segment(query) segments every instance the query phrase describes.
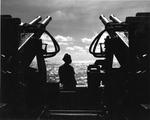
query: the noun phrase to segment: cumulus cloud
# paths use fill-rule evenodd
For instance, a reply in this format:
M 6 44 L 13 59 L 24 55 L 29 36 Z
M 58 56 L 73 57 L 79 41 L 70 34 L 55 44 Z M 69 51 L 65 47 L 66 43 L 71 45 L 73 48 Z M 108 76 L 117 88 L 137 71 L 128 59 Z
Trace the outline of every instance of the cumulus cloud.
M 91 43 L 92 41 L 92 39 L 88 38 L 83 38 L 80 40 L 84 43 Z
M 68 50 L 76 52 L 85 52 L 86 51 L 83 47 L 79 46 L 73 46 L 71 47 L 66 47 L 66 50 Z
M 90 38 L 86 38 L 86 37 L 81 39 L 82 43 L 84 43 L 88 44 L 92 43 L 92 42 L 98 34 L 96 32 L 94 36 Z M 108 34 L 106 31 L 101 37 L 99 41 L 101 43 L 102 42 L 103 43 L 105 38 L 109 35 Z
M 85 50 L 83 47 L 79 46 L 73 46 L 75 50 L 78 50 L 84 52 Z
M 53 45 L 51 38 L 46 34 L 43 34 L 40 39 L 42 39 L 42 42 L 49 45 Z
M 81 39 L 82 43 L 86 43 L 87 44 L 91 43 L 97 35 L 97 33 L 95 33 L 94 36 L 93 36 L 90 38 L 86 38 L 86 37 Z
M 69 36 L 64 37 L 66 36 L 64 36 L 59 35 L 55 36 L 55 39 L 61 42 L 73 41 L 73 38 Z
M 66 50 L 72 50 L 70 51 L 76 50 L 72 47 L 66 47 Z
M 59 42 L 59 45 L 67 45 L 65 46 L 70 45 L 68 43 L 64 42 Z
M 45 44 L 47 44 L 47 52 L 51 52 L 55 51 L 54 45 L 51 39 L 47 34 L 43 34 L 41 37 L 43 45 L 42 46 L 43 49 L 45 49 Z
M 70 44 L 68 42 L 74 41 L 73 40 L 73 38 L 69 36 L 65 37 L 60 35 L 56 35 L 58 36 L 55 36 L 55 38 L 59 45 L 66 45 L 66 46 Z M 51 39 L 47 34 L 43 34 L 41 37 L 43 43 L 46 44 L 53 46 L 54 46 L 54 45 Z
M 85 49 L 89 49 L 89 46 L 85 46 Z

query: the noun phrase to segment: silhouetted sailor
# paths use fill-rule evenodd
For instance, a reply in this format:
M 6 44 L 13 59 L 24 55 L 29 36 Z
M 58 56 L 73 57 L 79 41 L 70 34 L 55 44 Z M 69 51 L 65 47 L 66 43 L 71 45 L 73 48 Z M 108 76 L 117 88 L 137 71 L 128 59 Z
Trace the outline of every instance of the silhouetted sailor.
M 60 82 L 63 86 L 64 89 L 74 89 L 76 86 L 76 82 L 74 74 L 75 74 L 74 69 L 70 64 L 71 64 L 72 60 L 70 55 L 69 54 L 65 54 L 63 58 L 63 60 L 65 63 L 61 66 L 60 66 L 59 70 L 59 74 Z

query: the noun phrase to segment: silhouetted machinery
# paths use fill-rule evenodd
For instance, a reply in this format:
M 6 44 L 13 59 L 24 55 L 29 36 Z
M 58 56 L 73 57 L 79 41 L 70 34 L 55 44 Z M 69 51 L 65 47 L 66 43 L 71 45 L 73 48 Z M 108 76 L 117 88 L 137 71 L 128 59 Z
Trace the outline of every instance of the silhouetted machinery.
M 52 18 L 48 16 L 42 21 L 41 22 L 42 18 L 41 16 L 36 17 L 35 19 L 28 23 L 21 23 L 21 20 L 18 18 L 13 18 L 12 16 L 8 15 L 1 15 L 1 66 L 2 64 L 1 73 L 1 94 L 2 102 L 7 103 L 12 106 L 15 105 L 15 106 L 11 108 L 20 109 L 21 112 L 21 108 L 17 108 L 22 107 L 27 104 L 27 107 L 35 106 L 38 104 L 40 105 L 43 101 L 43 90 L 45 86 L 47 74 L 46 76 L 46 67 L 44 59 L 45 58 L 53 57 L 54 56 L 59 52 L 60 48 L 57 42 L 50 33 L 46 30 L 46 26 L 48 25 Z M 41 37 L 43 33 L 47 35 L 50 39 L 54 46 L 54 51 L 50 52 L 47 51 L 47 43 L 44 49 L 43 48 L 43 43 Z M 36 57 L 37 65 L 37 69 L 30 67 L 30 65 L 35 57 Z
M 89 51 L 94 57 L 98 58 L 94 64 L 88 66 L 88 84 L 89 88 L 93 89 L 100 86 L 100 81 L 102 81 L 105 87 L 104 90 L 104 100 L 105 104 L 109 104 L 115 112 L 116 105 L 121 103 L 119 102 L 120 100 L 124 104 L 128 105 L 143 104 L 149 104 L 150 102 L 150 64 L 150 13 L 137 13 L 135 17 L 126 17 L 125 23 L 121 21 L 113 15 L 110 16 L 111 23 L 107 18 L 102 15 L 100 17 L 101 22 L 105 25 L 105 29 L 97 35 L 91 44 Z M 120 65 L 120 68 L 113 68 L 114 56 L 116 57 Z M 105 38 L 102 36 L 106 36 L 103 43 L 100 42 L 101 38 Z M 100 45 L 100 50 L 98 51 L 97 49 Z
M 135 17 L 127 17 L 125 22 L 120 21 L 119 19 L 112 15 L 110 17 L 111 22 L 106 19 L 102 14 L 100 17 L 100 19 L 105 26 L 104 30 L 98 34 L 91 44 L 89 51 L 94 57 L 98 58 L 94 64 L 88 66 L 87 74 L 88 84 L 88 91 L 83 92 L 82 95 L 90 94 L 92 95 L 86 95 L 91 98 L 83 98 L 89 100 L 82 102 L 90 103 L 88 101 L 95 102 L 96 110 L 100 108 L 102 103 L 106 105 L 111 109 L 109 113 L 116 120 L 124 120 L 120 118 L 116 118 L 116 116 L 120 115 L 122 112 L 132 114 L 133 118 L 127 118 L 130 120 L 139 120 L 135 117 L 139 112 L 133 112 L 133 106 L 146 104 L 150 104 L 150 34 L 150 13 L 137 13 Z M 25 112 L 22 110 L 30 110 L 25 107 L 35 107 L 45 103 L 46 96 L 47 92 L 45 89 L 47 88 L 46 81 L 46 67 L 45 63 L 44 58 L 53 57 L 58 53 L 60 49 L 58 44 L 51 34 L 46 30 L 46 26 L 50 23 L 51 17 L 50 16 L 46 17 L 42 22 L 39 22 L 43 19 L 39 16 L 32 21 L 28 23 L 21 23 L 21 20 L 18 18 L 14 18 L 9 15 L 1 15 L 1 67 L 1 94 L 2 102 L 7 103 L 11 106 L 12 111 L 18 115 L 24 118 L 23 116 Z M 47 52 L 48 45 L 42 42 L 41 35 L 42 37 L 43 33 L 48 35 L 51 39 L 53 43 L 55 50 L 52 52 Z M 99 92 L 100 84 L 101 80 L 104 86 L 104 89 L 101 101 L 99 101 Z M 30 65 L 35 57 L 37 61 L 37 69 L 32 68 Z M 117 69 L 113 67 L 114 57 L 115 56 L 120 65 Z M 103 42 L 99 41 L 106 36 Z M 78 93 L 80 97 L 80 91 L 74 91 Z M 55 102 L 52 98 L 50 102 Z M 96 50 L 98 46 L 100 49 Z M 90 100 L 92 99 L 98 99 L 98 100 Z M 79 98 L 79 99 L 84 97 L 83 96 Z

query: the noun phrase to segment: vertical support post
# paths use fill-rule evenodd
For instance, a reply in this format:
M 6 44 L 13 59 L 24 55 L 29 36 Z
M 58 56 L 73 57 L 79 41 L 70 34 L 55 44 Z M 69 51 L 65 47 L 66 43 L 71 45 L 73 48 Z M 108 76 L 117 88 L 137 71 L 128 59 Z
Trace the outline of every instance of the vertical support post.
M 38 66 L 39 72 L 41 75 L 41 83 L 45 83 L 46 81 L 46 66 L 45 61 L 43 55 L 42 45 L 42 41 L 39 39 L 37 42 L 38 46 L 37 44 L 37 54 L 36 52 Z
M 46 99 L 45 93 L 45 89 L 46 85 L 45 87 L 46 83 L 45 85 L 47 77 L 47 73 L 46 66 L 43 54 L 42 45 L 42 41 L 43 40 L 39 39 L 37 41 L 37 54 L 36 52 L 37 60 L 38 68 L 40 76 L 39 87 L 40 91 L 39 89 L 40 93 L 40 103 L 43 104 L 45 103 L 45 97 Z

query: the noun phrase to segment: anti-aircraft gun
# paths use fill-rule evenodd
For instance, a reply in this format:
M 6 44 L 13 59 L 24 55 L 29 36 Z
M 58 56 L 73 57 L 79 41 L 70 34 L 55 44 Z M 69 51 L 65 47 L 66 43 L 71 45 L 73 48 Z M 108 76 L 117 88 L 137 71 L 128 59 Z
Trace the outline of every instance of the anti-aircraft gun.
M 133 108 L 131 106 L 137 105 L 144 104 L 149 104 L 150 100 L 149 86 L 150 86 L 150 43 L 149 41 L 150 37 L 150 13 L 137 13 L 135 17 L 126 17 L 125 23 L 121 21 L 113 15 L 110 16 L 110 21 L 103 15 L 100 16 L 100 21 L 104 24 L 105 28 L 103 31 L 98 34 L 91 44 L 89 51 L 94 57 L 98 58 L 94 64 L 88 66 L 88 78 L 89 84 L 93 85 L 93 87 L 97 87 L 100 85 L 95 85 L 96 83 L 100 83 L 94 81 L 103 81 L 104 87 L 105 85 L 104 92 L 104 96 L 103 101 L 111 106 L 112 110 L 116 110 L 117 106 L 119 106 L 120 102 L 126 106 L 130 106 L 129 108 Z M 120 66 L 119 68 L 113 68 L 113 56 L 115 56 Z M 107 37 L 105 39 L 103 44 L 99 42 L 105 33 L 107 33 Z M 92 80 L 92 74 L 96 74 L 97 78 Z M 135 119 L 136 114 L 132 114 L 132 118 L 130 119 Z M 100 44 L 100 49 L 97 53 L 96 49 Z
M 8 15 L 1 15 L 1 28 L 2 26 L 1 33 L 1 66 L 2 64 L 1 73 L 1 100 L 3 103 L 7 103 L 10 107 L 11 106 L 14 111 L 14 113 L 16 109 L 18 111 L 16 113 L 20 112 L 26 108 L 20 108 L 24 106 L 29 107 L 36 106 L 42 104 L 43 104 L 43 100 L 44 96 L 42 96 L 44 93 L 44 86 L 46 82 L 47 77 L 46 70 L 45 58 L 53 57 L 54 56 L 59 52 L 60 48 L 57 42 L 50 33 L 46 30 L 46 26 L 48 25 L 52 18 L 48 16 L 42 21 L 41 22 L 42 18 L 41 16 L 36 17 L 35 19 L 28 23 L 22 23 L 20 19 L 18 18 L 13 18 L 12 16 Z M 47 45 L 48 47 L 47 43 L 44 49 L 42 45 L 45 45 L 42 41 L 41 37 L 43 34 L 47 35 L 53 44 L 54 50 L 55 51 L 49 52 L 47 50 Z M 31 65 L 32 61 L 36 61 L 37 65 L 36 69 L 31 67 Z M 21 116 L 21 113 L 18 114 Z

